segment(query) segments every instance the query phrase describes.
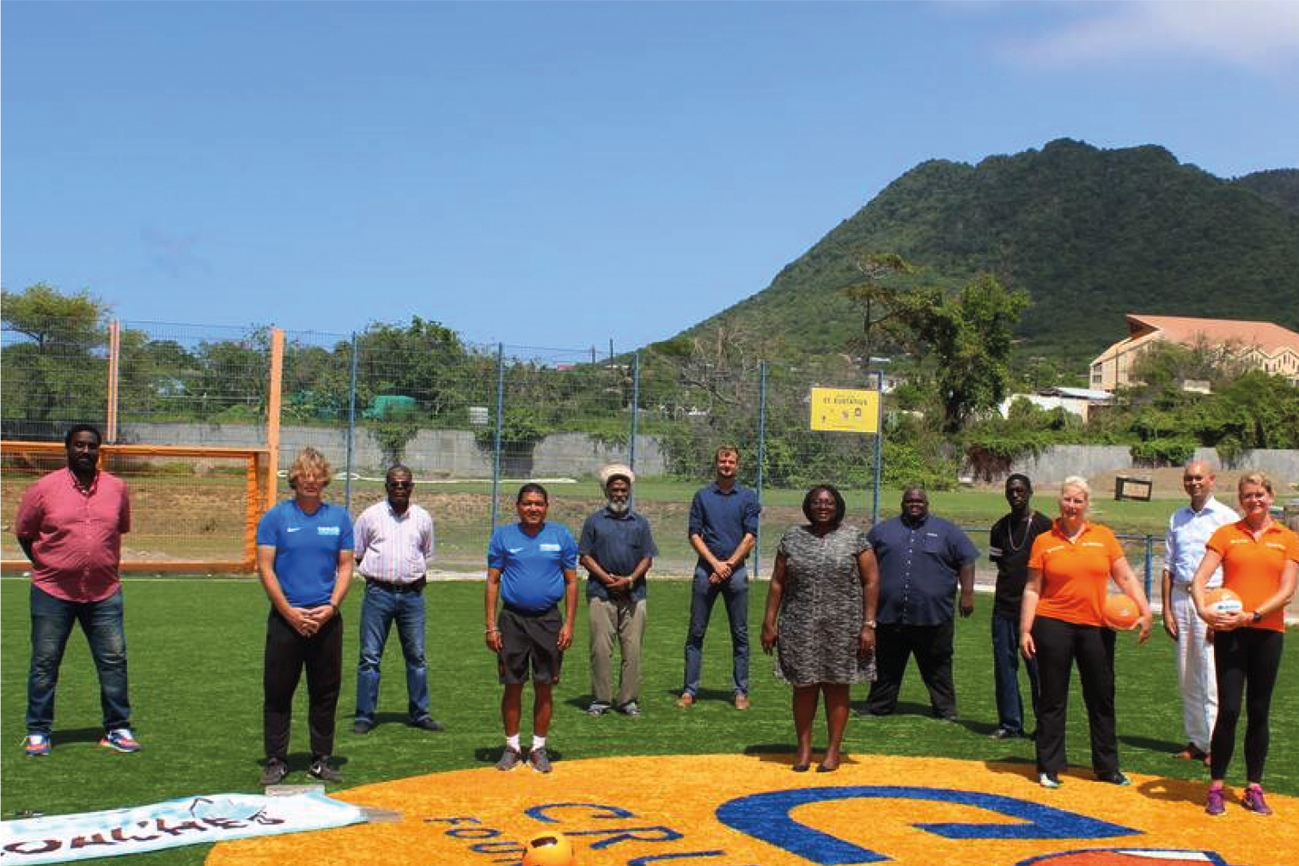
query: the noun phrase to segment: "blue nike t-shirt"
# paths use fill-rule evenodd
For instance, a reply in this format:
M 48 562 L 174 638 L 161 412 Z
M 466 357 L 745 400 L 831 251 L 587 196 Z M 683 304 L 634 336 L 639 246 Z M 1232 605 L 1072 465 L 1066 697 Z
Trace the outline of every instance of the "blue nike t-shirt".
M 546 522 L 536 536 L 530 536 L 517 524 L 500 526 L 493 533 L 488 548 L 488 566 L 501 571 L 501 597 L 509 608 L 529 613 L 541 613 L 556 605 L 563 598 L 565 589 L 563 570 L 576 570 L 578 555 L 578 546 L 568 529 L 562 525 Z
M 258 546 L 274 546 L 276 550 L 274 569 L 284 595 L 292 607 L 312 607 L 329 603 L 335 583 L 339 553 L 354 550 L 352 522 L 346 509 L 323 502 L 313 515 L 305 513 L 294 500 L 288 500 L 274 507 L 262 517 L 255 535 Z

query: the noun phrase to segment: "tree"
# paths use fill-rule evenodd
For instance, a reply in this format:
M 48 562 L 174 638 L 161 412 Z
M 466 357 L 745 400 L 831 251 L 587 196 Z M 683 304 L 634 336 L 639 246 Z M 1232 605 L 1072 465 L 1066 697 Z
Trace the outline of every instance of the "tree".
M 86 291 L 67 296 L 48 284 L 36 283 L 19 294 L 0 289 L 0 315 L 5 329 L 28 338 L 4 347 L 2 396 L 5 435 L 27 438 L 57 438 L 68 422 L 102 420 L 105 413 L 107 389 L 106 363 L 102 352 L 105 342 L 105 322 L 110 308 Z
M 18 293 L 0 289 L 0 314 L 5 328 L 26 335 L 43 352 L 59 347 L 66 349 L 72 347 L 86 351 L 102 343 L 109 307 L 86 290 L 72 295 L 64 295 L 56 288 L 44 283 L 37 283 Z
M 953 295 L 934 285 L 897 286 L 886 278 L 896 274 L 916 274 L 916 269 L 897 257 L 877 257 L 866 282 L 843 289 L 845 295 L 867 309 L 874 305 L 882 306 L 887 312 L 872 324 L 882 326 L 886 334 L 908 348 L 911 354 L 922 361 L 932 358 L 934 386 L 943 409 L 942 431 L 956 434 L 973 414 L 996 407 L 1007 395 L 1013 332 L 1030 300 L 1025 292 L 1005 289 L 992 275 L 980 274 Z

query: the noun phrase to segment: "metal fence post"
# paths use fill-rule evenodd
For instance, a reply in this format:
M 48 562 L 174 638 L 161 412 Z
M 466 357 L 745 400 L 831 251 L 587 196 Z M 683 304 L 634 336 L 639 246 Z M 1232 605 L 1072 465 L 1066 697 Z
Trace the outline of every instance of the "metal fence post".
M 883 383 L 884 375 L 882 371 L 876 371 L 877 414 L 876 431 L 874 443 L 873 474 L 872 525 L 879 522 L 880 492 L 882 476 L 883 401 Z
M 1147 597 L 1150 598 L 1153 588 L 1153 536 L 1146 534 L 1144 542 L 1144 587 Z
M 640 374 L 639 351 L 633 353 L 633 389 L 631 413 L 631 428 L 629 448 L 629 466 L 634 472 L 636 463 L 636 441 L 638 429 L 639 397 Z
M 352 486 L 354 471 L 355 411 L 356 403 L 356 394 L 358 370 L 358 340 L 355 330 L 351 335 L 351 352 L 348 423 L 346 442 L 345 508 L 350 511 L 352 504 Z
M 494 531 L 497 525 L 501 461 L 501 451 L 503 431 L 504 379 L 503 350 L 503 343 L 498 343 L 497 362 L 496 421 L 494 436 L 494 450 L 491 509 L 491 523 L 489 534 Z
M 767 366 L 765 361 L 759 361 L 759 416 L 756 486 L 758 501 L 761 506 L 764 478 L 765 450 Z M 762 515 L 760 510 L 754 549 L 754 560 L 752 573 L 755 580 L 760 573 L 760 555 L 762 532 Z

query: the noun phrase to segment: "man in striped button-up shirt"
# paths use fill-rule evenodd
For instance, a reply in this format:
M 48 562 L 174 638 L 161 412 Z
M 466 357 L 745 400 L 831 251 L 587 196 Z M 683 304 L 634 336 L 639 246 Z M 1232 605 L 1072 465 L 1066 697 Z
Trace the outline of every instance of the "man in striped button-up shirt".
M 428 560 L 433 556 L 434 536 L 433 520 L 425 509 L 411 502 L 414 481 L 410 469 L 399 464 L 388 470 L 385 480 L 386 499 L 366 509 L 354 524 L 356 566 L 366 584 L 361 614 L 361 638 L 357 690 L 357 705 L 353 733 L 366 734 L 375 726 L 380 676 L 380 665 L 390 628 L 395 620 L 405 662 L 410 725 L 429 731 L 442 731 L 442 725 L 430 716 L 425 653 L 425 606 L 423 597 Z

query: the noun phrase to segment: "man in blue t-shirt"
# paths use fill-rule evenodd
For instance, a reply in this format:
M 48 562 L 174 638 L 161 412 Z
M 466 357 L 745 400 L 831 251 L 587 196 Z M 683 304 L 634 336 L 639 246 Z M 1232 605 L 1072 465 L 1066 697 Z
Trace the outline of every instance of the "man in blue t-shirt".
M 485 595 L 486 647 L 498 656 L 498 676 L 505 689 L 501 709 L 507 744 L 496 768 L 509 771 L 525 760 L 520 743 L 520 723 L 523 686 L 531 677 L 534 691 L 533 736 L 527 760 L 535 771 L 549 773 L 552 767 L 545 748 L 553 705 L 552 688 L 559 679 L 563 651 L 571 645 L 577 601 L 576 567 L 579 549 L 570 532 L 563 525 L 547 523 L 548 493 L 540 484 L 530 483 L 521 487 L 515 502 L 520 522 L 496 528 L 489 543 L 487 582 Z M 562 597 L 565 609 L 562 620 L 557 606 Z
M 755 543 L 761 507 L 755 492 L 737 482 L 739 459 L 738 449 L 724 445 L 715 452 L 715 482 L 695 493 L 689 513 L 688 538 L 698 557 L 693 580 L 689 630 L 685 646 L 685 670 L 683 690 L 677 702 L 678 707 L 686 708 L 695 704 L 700 686 L 703 644 L 713 607 L 719 595 L 724 598 L 731 634 L 733 653 L 732 683 L 735 709 L 749 709 L 749 646 L 747 624 L 748 574 L 744 564 Z
M 313 778 L 329 782 L 341 781 L 342 775 L 330 763 L 334 740 L 335 716 L 342 678 L 342 623 L 339 607 L 348 590 L 353 568 L 353 529 L 346 509 L 323 502 L 322 495 L 332 476 L 329 462 L 310 446 L 298 454 L 289 471 L 289 482 L 295 497 L 276 506 L 263 516 L 256 533 L 258 573 L 272 606 L 268 619 L 263 671 L 265 767 L 261 777 L 262 785 L 277 785 L 286 774 L 293 697 L 304 667 L 307 673 L 312 760 L 308 772 Z

